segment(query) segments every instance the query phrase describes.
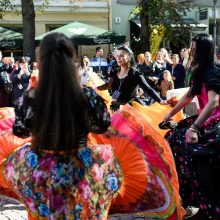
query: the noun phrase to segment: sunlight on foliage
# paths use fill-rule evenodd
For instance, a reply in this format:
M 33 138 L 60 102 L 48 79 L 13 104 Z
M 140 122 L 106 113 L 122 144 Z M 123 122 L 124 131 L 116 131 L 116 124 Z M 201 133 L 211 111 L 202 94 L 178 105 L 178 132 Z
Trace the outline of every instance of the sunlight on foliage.
M 190 25 L 184 22 L 183 18 L 187 13 L 195 0 L 187 0 L 179 2 L 175 0 L 138 0 L 138 4 L 132 11 L 129 16 L 129 20 L 137 20 L 144 21 L 140 18 L 145 18 L 145 25 L 147 25 L 149 32 L 149 41 L 152 41 L 152 36 L 156 35 L 161 37 L 161 33 L 167 40 L 172 39 L 174 31 L 181 32 L 181 36 L 182 35 L 189 33 L 190 29 Z M 155 30 L 159 33 L 156 34 L 151 31 Z M 173 28 L 174 24 L 179 28 Z M 162 28 L 155 29 L 155 27 L 161 27 L 162 24 Z M 139 39 L 142 39 L 143 35 L 140 35 Z M 144 37 L 146 38 L 146 34 Z

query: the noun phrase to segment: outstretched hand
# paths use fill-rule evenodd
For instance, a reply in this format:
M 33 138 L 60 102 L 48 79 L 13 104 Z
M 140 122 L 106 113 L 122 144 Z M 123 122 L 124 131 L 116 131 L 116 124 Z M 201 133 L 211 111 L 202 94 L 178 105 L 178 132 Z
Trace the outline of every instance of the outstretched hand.
M 112 101 L 111 106 L 110 104 L 110 109 L 114 112 L 118 110 L 120 108 L 120 104 L 118 102 Z
M 163 100 L 159 102 L 161 103 L 159 104 L 164 105 L 168 105 L 167 101 L 165 100 Z
M 163 120 L 164 123 L 166 123 L 171 120 L 171 118 L 170 114 L 166 114 Z
M 174 107 L 178 102 L 177 97 L 175 96 L 167 100 L 167 103 L 172 107 Z
M 186 140 L 186 143 L 193 144 L 198 142 L 198 133 L 192 129 L 188 128 L 190 129 L 187 129 L 185 136 Z
M 97 86 L 94 82 L 91 86 L 92 89 L 96 91 L 97 90 Z

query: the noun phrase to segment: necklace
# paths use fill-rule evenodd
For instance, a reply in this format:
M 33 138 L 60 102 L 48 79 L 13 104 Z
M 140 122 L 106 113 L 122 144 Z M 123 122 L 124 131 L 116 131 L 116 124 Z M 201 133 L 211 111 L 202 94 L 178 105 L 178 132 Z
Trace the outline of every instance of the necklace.
M 125 73 L 121 78 L 119 73 L 118 72 L 117 76 L 119 80 L 119 85 L 118 89 L 113 92 L 112 96 L 112 100 L 117 101 L 120 95 L 121 94 L 120 89 L 124 80 L 128 74 L 129 70 L 129 68 L 127 72 L 125 72 Z
M 117 101 L 118 97 L 119 99 L 120 93 L 121 95 L 120 89 L 125 78 L 126 77 L 120 79 L 119 77 L 119 82 L 120 80 L 118 89 L 113 92 L 112 96 L 112 100 Z
M 124 76 L 124 77 L 120 79 L 119 77 L 119 81 L 120 81 L 119 87 L 117 91 L 120 91 L 120 89 L 124 80 L 126 76 Z
M 125 70 L 122 76 L 120 76 L 121 71 L 120 73 L 119 71 L 118 77 L 119 79 L 123 79 L 127 76 L 130 69 L 129 67 L 126 71 Z

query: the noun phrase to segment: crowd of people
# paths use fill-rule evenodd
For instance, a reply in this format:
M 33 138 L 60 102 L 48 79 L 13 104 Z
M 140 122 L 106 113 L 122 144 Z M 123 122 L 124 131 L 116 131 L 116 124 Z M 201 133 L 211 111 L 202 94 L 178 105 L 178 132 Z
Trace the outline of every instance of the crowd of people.
M 188 72 L 189 58 L 189 53 L 190 49 L 185 48 L 181 50 L 180 55 L 176 54 L 168 55 L 166 48 L 161 48 L 157 53 L 154 60 L 149 51 L 139 54 L 136 61 L 132 52 L 132 65 L 136 68 L 138 72 L 141 72 L 144 78 L 151 88 L 155 90 L 163 100 L 166 100 L 166 95 L 168 90 L 189 87 L 189 76 L 186 77 L 186 72 Z M 3 57 L 0 53 L 0 61 L 1 59 L 0 68 L 1 75 L 0 80 L 0 88 L 1 92 L 0 103 L 0 107 L 12 106 L 12 107 L 16 106 L 22 96 L 31 86 L 32 81 L 31 76 L 35 76 L 34 79 L 36 79 L 38 70 L 37 64 L 36 62 L 30 63 L 26 57 L 20 57 L 16 60 L 12 57 Z M 107 58 L 103 57 L 104 50 L 99 45 L 96 49 L 95 57 L 89 58 L 85 53 L 79 62 L 77 60 L 80 70 L 81 85 L 86 85 L 90 78 L 89 73 L 94 72 L 98 74 L 104 82 L 108 83 L 116 74 L 119 67 L 117 60 L 118 49 L 107 54 Z M 132 98 L 134 98 L 143 104 L 148 105 L 153 103 L 150 92 L 145 91 L 141 97 L 138 95 L 140 90 L 145 90 L 143 85 L 137 88 L 136 93 L 132 93 Z
M 157 52 L 154 60 L 149 51 L 138 55 L 137 62 L 131 49 L 125 45 L 120 46 L 105 59 L 102 47 L 97 47 L 95 56 L 91 59 L 84 54 L 79 62 L 72 43 L 64 34 L 54 33 L 46 35 L 41 43 L 37 60 L 29 65 L 24 56 L 14 63 L 13 58 L 2 58 L 2 89 L 7 96 L 8 102 L 3 107 L 8 106 L 11 97 L 11 105 L 15 107 L 15 119 L 13 125 L 13 134 L 6 133 L 0 137 L 3 146 L 11 150 L 0 154 L 0 186 L 12 191 L 27 207 L 29 219 L 107 219 L 109 213 L 136 213 L 145 217 L 172 220 L 182 220 L 186 212 L 182 209 L 191 206 L 199 207 L 200 220 L 220 219 L 220 209 L 218 184 L 220 167 L 218 150 L 219 144 L 220 100 L 220 66 L 215 60 L 215 49 L 212 37 L 207 34 L 199 34 L 194 37 L 189 49 L 185 48 L 180 51 L 180 55 L 176 54 L 169 55 L 166 49 L 162 48 Z M 132 102 L 136 101 L 151 108 L 152 102 L 159 102 L 158 106 L 168 106 L 167 90 L 189 87 L 188 91 L 163 119 L 163 124 L 169 124 L 174 116 L 196 96 L 199 101 L 199 115 L 185 118 L 163 137 L 156 132 L 153 126 L 132 107 Z M 107 89 L 111 97 L 110 112 L 102 98 L 96 93 Z M 103 84 L 98 86 L 94 82 L 91 87 L 87 86 L 94 72 L 103 80 Z M 30 138 L 24 145 L 18 147 L 19 139 Z M 20 138 L 10 139 L 11 135 L 15 135 Z
M 129 54 L 131 61 L 129 61 L 136 70 L 143 75 L 144 78 L 151 88 L 153 88 L 160 96 L 164 100 L 166 100 L 167 91 L 169 90 L 183 88 L 189 86 L 189 76 L 187 76 L 189 72 L 189 53 L 190 49 L 185 48 L 181 50 L 179 55 L 177 54 L 169 54 L 165 48 L 161 48 L 156 54 L 154 59 L 149 51 L 144 53 L 138 54 L 136 61 L 132 51 L 131 50 Z M 118 69 L 122 68 L 118 65 L 117 57 L 119 57 L 118 52 L 118 48 L 114 51 L 108 54 L 106 60 L 103 56 L 103 50 L 101 47 L 97 47 L 95 56 L 90 59 L 90 67 L 92 67 L 94 72 L 96 72 L 103 80 L 106 84 L 113 81 L 111 80 L 117 75 Z M 138 100 L 142 103 L 148 105 L 153 102 L 150 94 L 145 91 L 141 99 L 147 100 L 149 101 Z M 137 94 L 133 93 L 132 97 L 139 100 L 138 92 L 140 89 L 145 90 L 143 85 L 137 88 Z M 101 89 L 106 88 L 107 84 L 106 86 L 99 88 Z M 129 47 L 124 47 L 128 49 L 129 51 Z
M 26 57 L 20 57 L 15 61 L 14 57 L 2 57 L 2 53 L 0 53 L 0 92 L 1 90 L 0 97 L 0 107 L 9 107 L 7 106 L 13 107 L 17 105 L 18 105 L 19 101 L 26 91 L 32 87 L 37 80 L 38 76 L 38 69 L 37 62 L 35 62 L 29 63 L 29 59 Z

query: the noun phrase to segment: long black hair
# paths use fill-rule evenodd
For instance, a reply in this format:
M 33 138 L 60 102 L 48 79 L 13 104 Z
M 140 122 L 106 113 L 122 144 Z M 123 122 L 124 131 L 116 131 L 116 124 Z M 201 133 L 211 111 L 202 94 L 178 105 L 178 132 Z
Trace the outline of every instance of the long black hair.
M 34 114 L 35 116 L 33 130 L 33 138 L 32 147 L 38 150 L 40 149 L 58 151 L 70 151 L 77 147 L 82 134 L 86 133 L 88 132 L 86 118 L 86 103 L 79 82 L 78 69 L 76 65 L 76 57 L 73 45 L 70 39 L 63 34 L 59 33 L 53 33 L 45 36 L 40 45 L 38 63 L 39 61 L 39 81 L 34 102 Z
M 208 70 L 214 63 L 215 58 L 214 49 L 214 42 L 211 36 L 205 33 L 201 33 L 192 38 L 192 42 L 195 42 L 196 48 L 195 46 L 195 51 L 191 51 L 191 56 L 193 55 L 190 68 L 192 72 L 191 83 L 191 95 L 193 96 L 199 94 L 201 90 L 204 79 Z

